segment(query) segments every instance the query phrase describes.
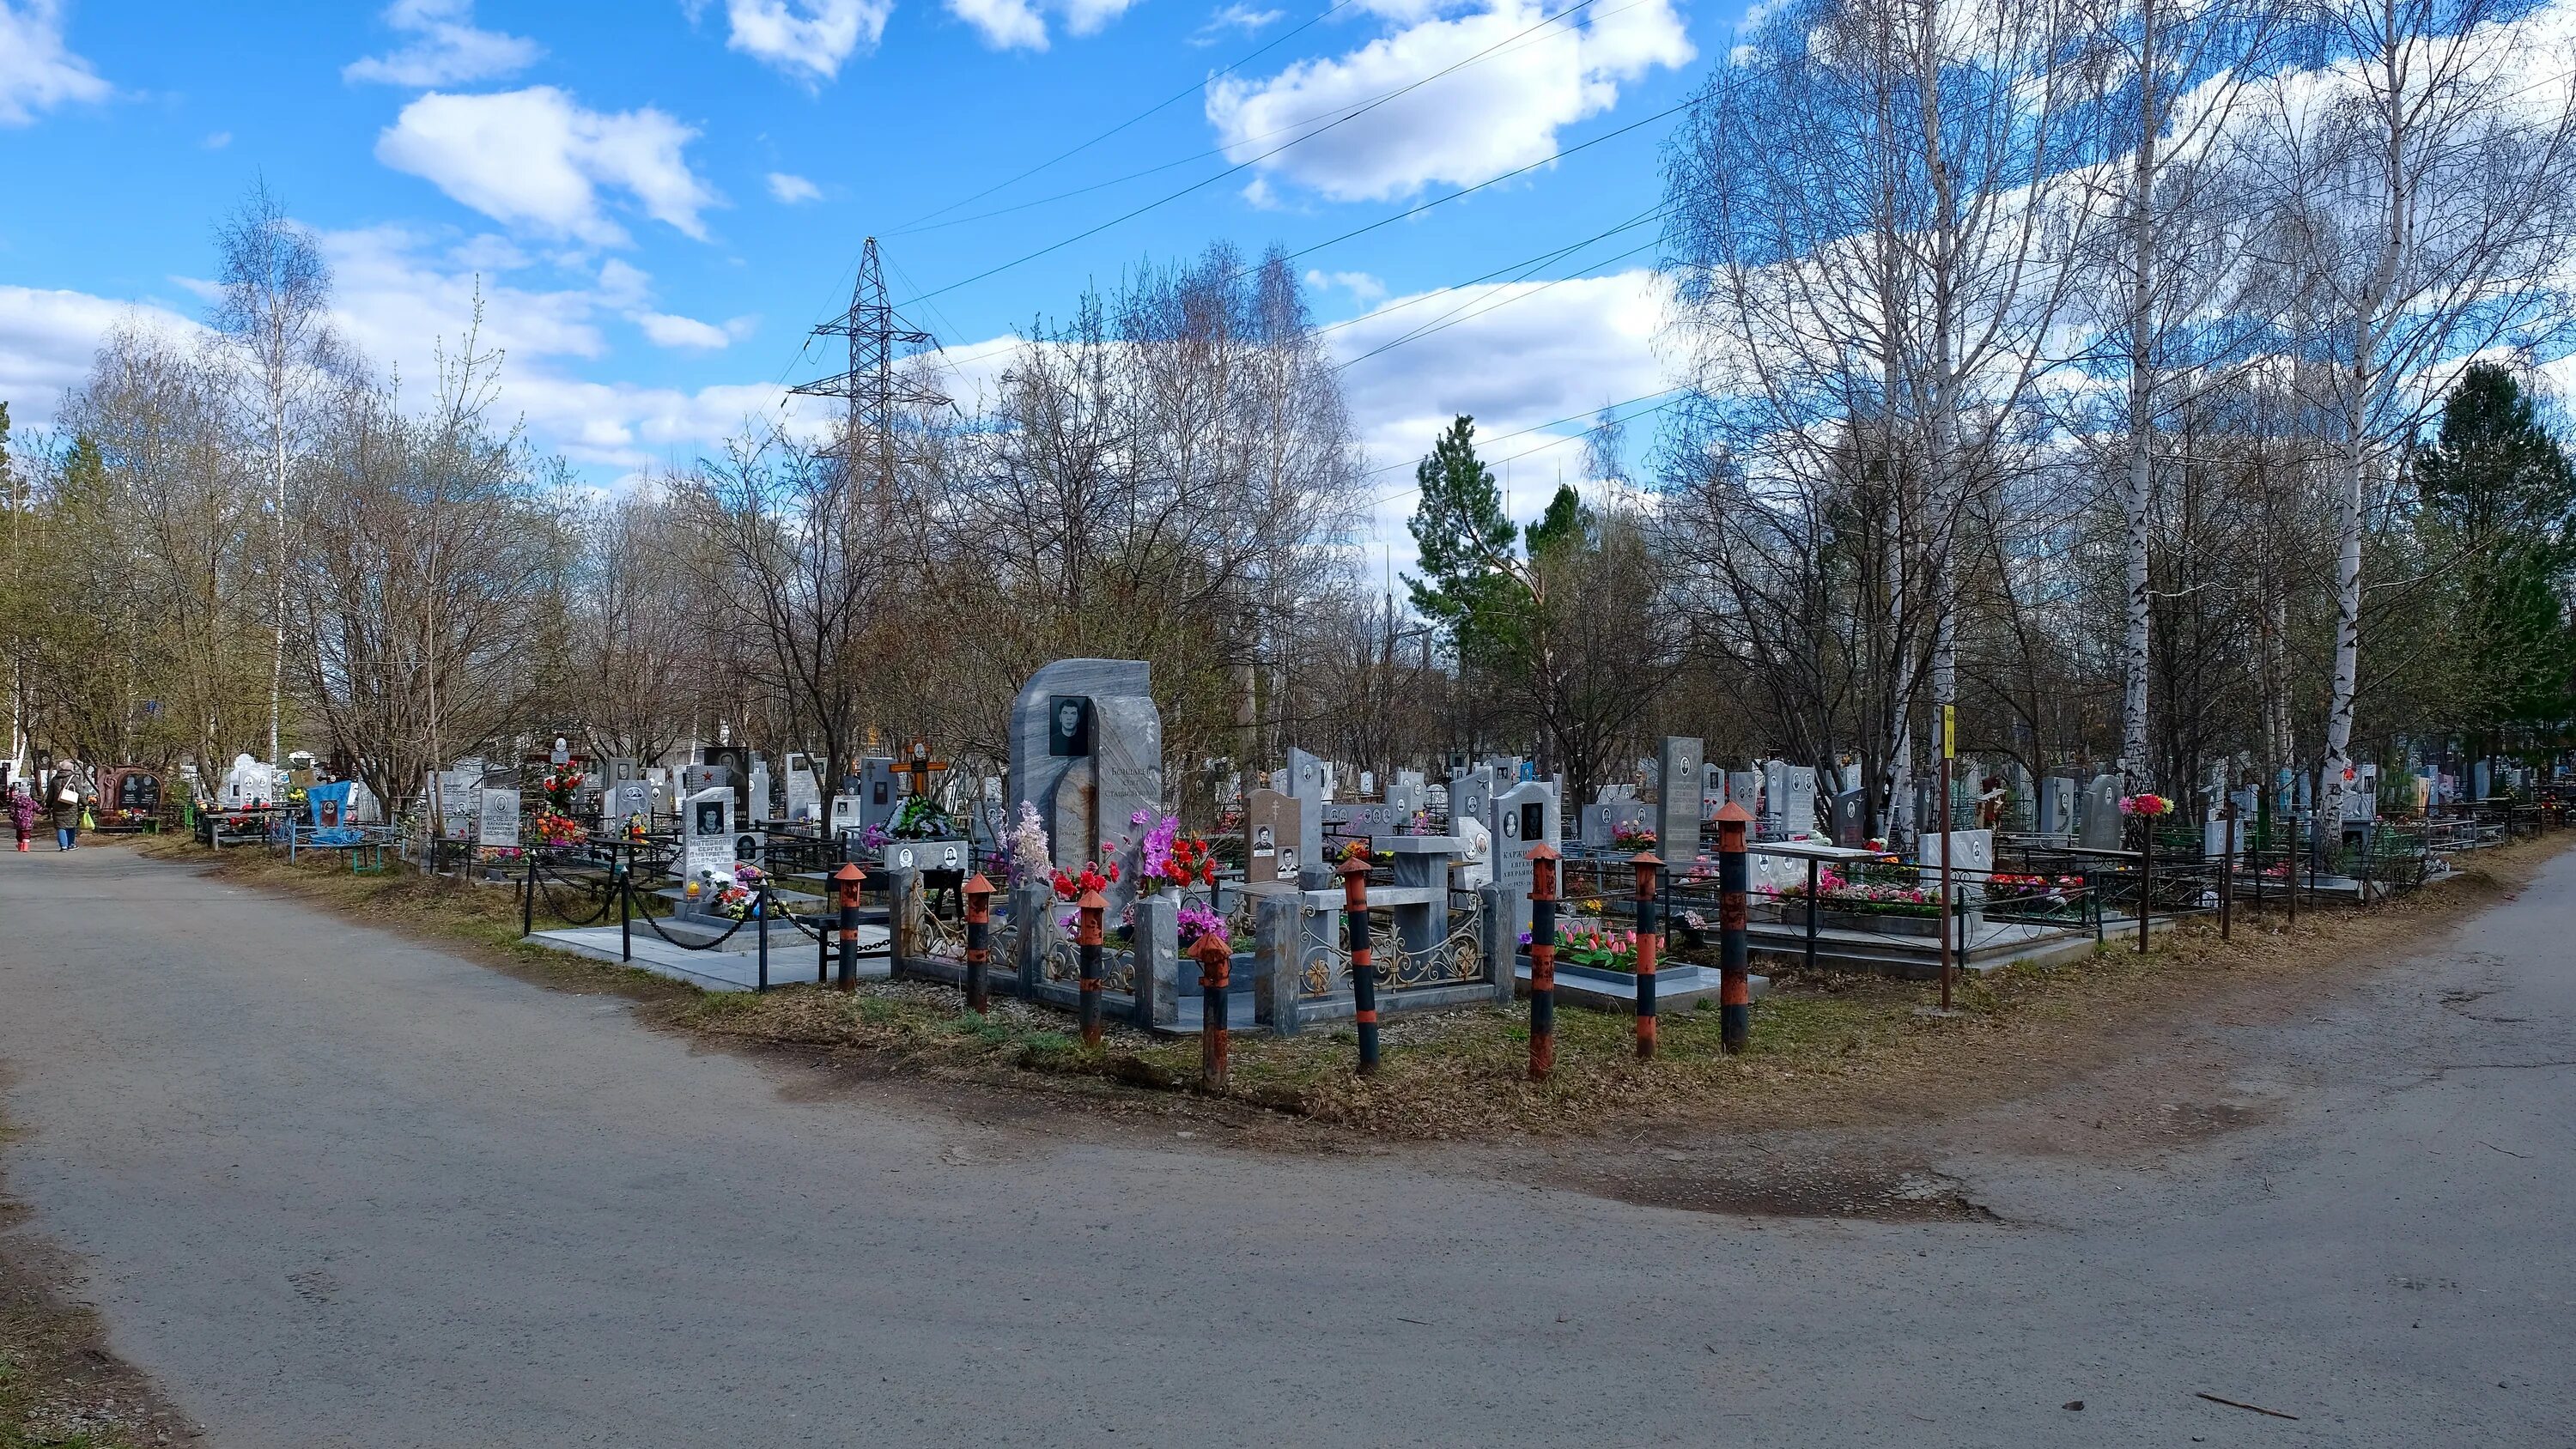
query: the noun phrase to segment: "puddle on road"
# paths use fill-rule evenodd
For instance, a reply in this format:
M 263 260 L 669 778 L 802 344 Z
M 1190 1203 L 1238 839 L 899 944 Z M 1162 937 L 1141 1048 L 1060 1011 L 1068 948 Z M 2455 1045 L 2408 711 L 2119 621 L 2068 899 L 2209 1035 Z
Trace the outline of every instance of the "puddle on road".
M 1920 1169 L 1860 1168 L 1822 1164 L 1812 1167 L 1777 1165 L 1754 1173 L 1687 1164 L 1653 1167 L 1639 1164 L 1625 1170 L 1562 1179 L 1554 1185 L 1644 1206 L 1747 1216 L 1861 1219 L 1888 1222 L 2002 1222 L 2001 1217 L 1967 1197 L 1964 1183 L 1945 1175 Z

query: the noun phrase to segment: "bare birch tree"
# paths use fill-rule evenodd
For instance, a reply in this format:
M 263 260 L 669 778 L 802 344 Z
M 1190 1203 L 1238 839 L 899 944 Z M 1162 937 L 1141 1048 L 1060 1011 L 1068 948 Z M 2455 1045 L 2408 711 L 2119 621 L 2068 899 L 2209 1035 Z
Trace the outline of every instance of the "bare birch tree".
M 280 761 L 287 643 L 291 508 L 289 479 L 302 421 L 298 411 L 333 365 L 337 347 L 327 314 L 332 278 L 313 236 L 286 216 L 281 202 L 262 181 L 217 231 L 220 295 L 213 324 L 238 353 L 269 489 L 272 645 L 268 758 L 273 765 Z
M 2286 75 L 2273 87 L 2265 120 L 2271 164 L 2297 221 L 2296 279 L 2319 299 L 2315 332 L 2293 344 L 2326 364 L 2309 372 L 2323 390 L 2316 410 L 2335 452 L 2335 633 L 2318 808 L 2328 825 L 2340 819 L 2349 782 L 2364 619 L 2363 543 L 2370 506 L 2396 484 L 2400 458 L 2460 365 L 2486 350 L 2554 345 L 2576 318 L 2564 281 L 2576 237 L 2576 95 L 2569 90 L 2569 55 L 2507 0 L 2340 0 L 2318 14 L 2333 58 L 2326 66 Z

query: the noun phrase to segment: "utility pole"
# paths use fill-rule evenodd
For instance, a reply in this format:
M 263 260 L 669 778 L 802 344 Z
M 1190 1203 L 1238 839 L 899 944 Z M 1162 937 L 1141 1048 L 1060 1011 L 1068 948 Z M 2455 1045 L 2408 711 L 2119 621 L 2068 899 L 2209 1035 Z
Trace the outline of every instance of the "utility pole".
M 812 335 L 847 338 L 847 369 L 836 375 L 792 387 L 791 394 L 842 399 L 846 406 L 843 438 L 833 451 L 844 463 L 856 508 L 871 527 L 882 525 L 894 495 L 897 464 L 897 409 L 908 406 L 944 407 L 950 400 L 938 391 L 896 375 L 897 347 L 932 345 L 932 334 L 901 326 L 888 300 L 876 238 L 866 238 L 848 311 L 815 327 Z

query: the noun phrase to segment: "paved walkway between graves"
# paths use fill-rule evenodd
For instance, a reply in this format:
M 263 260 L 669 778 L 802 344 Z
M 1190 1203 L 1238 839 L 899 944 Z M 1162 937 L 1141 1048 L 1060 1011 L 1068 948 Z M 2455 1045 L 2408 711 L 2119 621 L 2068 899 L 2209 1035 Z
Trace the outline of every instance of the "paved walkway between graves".
M 2576 854 L 2558 856 L 2520 897 L 2292 1012 L 2205 1027 L 2234 1061 L 2215 1102 L 2181 1099 L 2175 1111 L 2249 1120 L 2113 1166 L 2096 1154 L 2015 1149 L 2014 1114 L 2084 1112 L 2083 1083 L 1946 1133 L 1928 1169 L 1995 1217 L 1906 1223 L 1671 1211 L 1529 1184 L 1501 1153 L 1292 1155 L 1218 1149 L 1160 1127 L 1064 1126 L 1039 1105 L 986 1095 L 954 1114 L 911 1085 L 839 1084 L 637 1027 L 620 1000 L 554 992 L 310 908 L 113 850 L 0 857 L 0 1050 L 17 1137 L 0 1156 L 33 1233 L 78 1253 L 115 1344 L 224 1445 L 1562 1445 L 2535 1444 L 2576 1442 L 2576 1260 L 2567 1236 L 2576 1160 Z

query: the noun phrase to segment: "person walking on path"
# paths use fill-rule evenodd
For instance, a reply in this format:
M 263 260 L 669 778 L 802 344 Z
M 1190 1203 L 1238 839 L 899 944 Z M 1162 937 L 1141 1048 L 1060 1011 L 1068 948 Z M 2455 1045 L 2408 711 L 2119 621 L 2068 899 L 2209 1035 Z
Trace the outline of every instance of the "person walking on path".
M 38 803 L 23 782 L 11 782 L 6 802 L 6 813 L 15 836 L 17 852 L 24 853 L 29 850 L 29 840 L 35 829 L 39 811 Z
M 77 759 L 68 757 L 58 763 L 45 788 L 46 802 L 57 837 L 58 851 L 69 851 L 75 847 L 84 812 L 96 798 L 96 781 Z

